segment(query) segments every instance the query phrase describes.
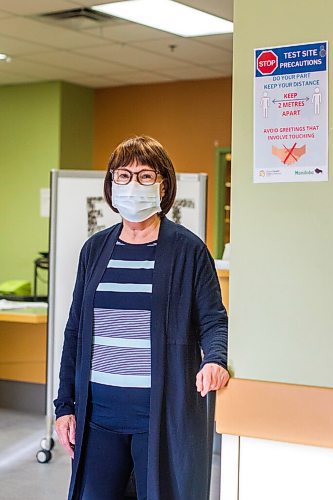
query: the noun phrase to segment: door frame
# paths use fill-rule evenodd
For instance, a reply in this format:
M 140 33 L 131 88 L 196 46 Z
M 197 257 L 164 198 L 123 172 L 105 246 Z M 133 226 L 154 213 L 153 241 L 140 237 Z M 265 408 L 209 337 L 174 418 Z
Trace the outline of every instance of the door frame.
M 230 148 L 215 147 L 215 166 L 214 199 L 215 203 L 214 214 L 213 243 L 213 251 L 215 259 L 221 259 L 224 251 L 224 239 L 225 225 L 224 216 L 225 194 L 226 164 L 227 164 L 226 155 L 232 153 Z

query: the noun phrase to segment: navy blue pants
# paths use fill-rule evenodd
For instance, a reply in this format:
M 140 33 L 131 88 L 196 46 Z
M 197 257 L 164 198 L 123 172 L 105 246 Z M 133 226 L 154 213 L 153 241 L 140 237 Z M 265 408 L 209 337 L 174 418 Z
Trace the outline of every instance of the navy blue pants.
M 104 429 L 90 422 L 84 446 L 83 452 L 82 463 L 83 469 L 81 489 L 79 497 L 82 500 L 123 500 L 126 488 L 131 472 L 134 466 L 135 480 L 138 500 L 147 500 L 147 474 L 148 452 L 148 433 L 126 434 Z

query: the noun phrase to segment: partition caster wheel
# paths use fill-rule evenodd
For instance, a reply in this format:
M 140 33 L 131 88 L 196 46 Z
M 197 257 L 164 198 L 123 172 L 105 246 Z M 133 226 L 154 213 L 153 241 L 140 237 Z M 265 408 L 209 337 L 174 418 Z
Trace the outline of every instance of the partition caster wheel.
M 44 450 L 49 451 L 53 449 L 55 443 L 53 439 L 54 438 L 43 438 L 40 443 L 41 449 Z
M 52 457 L 52 453 L 48 450 L 41 449 L 43 450 L 39 450 L 36 454 L 37 461 L 40 463 L 46 463 L 50 461 Z

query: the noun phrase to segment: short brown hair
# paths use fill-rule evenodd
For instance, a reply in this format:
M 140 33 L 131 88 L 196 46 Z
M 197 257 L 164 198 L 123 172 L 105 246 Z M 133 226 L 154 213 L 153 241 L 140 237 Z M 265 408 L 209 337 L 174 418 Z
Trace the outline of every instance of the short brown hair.
M 112 176 L 111 172 L 119 168 L 127 166 L 131 164 L 146 165 L 151 167 L 163 177 L 165 193 L 161 202 L 161 212 L 158 214 L 162 217 L 169 212 L 174 202 L 176 194 L 176 176 L 174 167 L 172 161 L 163 147 L 158 141 L 148 136 L 134 136 L 120 143 L 112 153 L 109 161 L 104 183 L 104 192 L 105 198 L 112 211 L 119 212 L 112 204 Z

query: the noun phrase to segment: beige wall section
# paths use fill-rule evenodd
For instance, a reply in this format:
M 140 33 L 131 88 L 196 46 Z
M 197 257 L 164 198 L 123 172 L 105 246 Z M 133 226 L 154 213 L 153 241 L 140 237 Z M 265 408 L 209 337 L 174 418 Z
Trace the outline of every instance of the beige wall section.
M 153 136 L 165 146 L 173 160 L 176 170 L 182 172 L 207 172 L 209 176 L 208 187 L 208 244 L 212 250 L 212 234 L 214 202 L 213 198 L 214 192 L 213 176 L 214 172 L 214 155 L 215 145 L 229 148 L 231 140 L 231 78 L 180 82 L 161 84 L 131 86 L 96 90 L 95 106 L 94 169 L 105 169 L 111 150 L 123 139 L 134 134 L 145 134 Z
M 332 387 L 333 383 L 333 215 L 333 185 L 331 180 L 327 183 L 275 184 L 255 185 L 252 181 L 253 149 L 253 48 L 324 40 L 329 39 L 329 54 L 332 55 L 333 37 L 332 25 L 333 3 L 319 0 L 315 3 L 284 0 L 267 4 L 267 0 L 235 0 L 233 119 L 233 172 L 231 240 L 232 244 L 232 256 L 230 280 L 230 361 L 237 378 L 253 379 Z

